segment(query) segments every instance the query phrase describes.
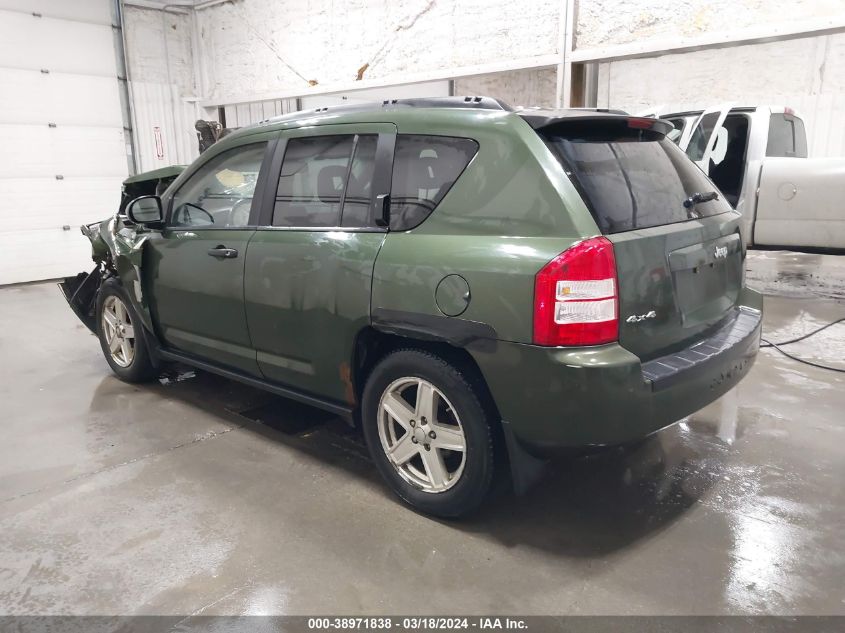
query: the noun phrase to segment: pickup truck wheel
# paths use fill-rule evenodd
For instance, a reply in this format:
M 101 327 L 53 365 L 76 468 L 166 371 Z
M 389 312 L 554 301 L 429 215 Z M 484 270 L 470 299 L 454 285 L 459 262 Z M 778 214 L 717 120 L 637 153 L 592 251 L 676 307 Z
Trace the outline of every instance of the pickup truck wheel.
M 116 280 L 110 279 L 103 283 L 97 296 L 97 325 L 98 337 L 106 360 L 115 374 L 121 379 L 128 382 L 143 382 L 153 379 L 157 373 L 151 361 L 141 324 L 137 320 L 125 291 Z
M 442 517 L 458 517 L 477 509 L 490 488 L 494 464 L 492 435 L 485 411 L 476 392 L 458 369 L 433 354 L 418 350 L 400 350 L 389 355 L 377 365 L 368 379 L 363 396 L 363 430 L 372 459 L 391 488 L 407 503 L 423 512 Z

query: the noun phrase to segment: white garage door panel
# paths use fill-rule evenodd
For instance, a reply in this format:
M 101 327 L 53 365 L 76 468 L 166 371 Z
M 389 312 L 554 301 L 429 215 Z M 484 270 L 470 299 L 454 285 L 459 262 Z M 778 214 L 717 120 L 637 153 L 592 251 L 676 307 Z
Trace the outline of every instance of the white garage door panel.
M 29 14 L 0 10 L 0 66 L 13 68 L 48 69 L 52 72 L 80 73 L 116 77 L 116 67 L 113 51 L 113 37 L 110 26 L 46 18 L 36 18 Z
M 0 68 L 0 84 L 5 94 L 15 95 L 15 98 L 0 98 L 0 120 L 4 123 L 16 123 L 45 124 L 52 122 L 61 125 L 81 125 L 115 127 L 122 127 L 118 82 L 114 77 L 58 73 L 43 74 L 39 71 Z
M 110 217 L 119 205 L 121 181 L 127 176 L 127 160 L 111 17 L 114 0 L 0 0 L 0 285 L 69 276 L 93 268 L 88 240 L 80 233 L 78 226 Z
M 73 20 L 109 25 L 111 21 L 111 11 L 108 3 L 101 0 L 0 0 L 0 9 L 5 9 L 23 12 L 30 14 L 35 11 L 45 17 L 62 18 Z
M 106 178 L 71 178 L 60 180 L 45 178 L 0 179 L 0 242 L 11 232 L 46 229 L 60 229 L 67 224 L 75 231 L 81 225 L 105 219 L 114 214 L 120 202 L 121 177 Z
M 13 233 L 0 233 L 0 285 L 22 281 L 50 279 L 74 275 L 82 271 L 90 271 L 95 267 L 91 259 L 90 242 L 76 229 L 67 232 L 59 229 L 22 231 Z
M 11 178 L 52 176 L 61 175 L 65 177 L 82 176 L 125 176 L 126 170 L 125 146 L 122 128 L 72 127 L 61 126 L 54 128 L 30 125 L 0 125 L 0 136 L 3 140 L 3 150 L 0 154 L 0 176 Z

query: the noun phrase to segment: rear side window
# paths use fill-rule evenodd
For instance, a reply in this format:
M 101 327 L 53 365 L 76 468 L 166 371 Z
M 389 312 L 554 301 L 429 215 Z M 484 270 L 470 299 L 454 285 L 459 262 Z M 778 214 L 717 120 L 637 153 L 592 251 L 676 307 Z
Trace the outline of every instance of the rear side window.
M 347 175 L 354 139 L 353 135 L 338 136 L 320 136 L 290 139 L 286 147 L 274 207 L 273 226 L 316 227 L 330 227 L 340 225 L 340 202 L 346 183 Z
M 802 120 L 786 114 L 772 114 L 769 120 L 768 138 L 766 152 L 767 157 L 796 157 L 807 158 L 806 136 Z
M 625 120 L 594 122 L 575 122 L 558 126 L 554 132 L 545 134 L 545 141 L 562 165 L 579 192 L 603 234 L 609 234 L 669 224 L 726 212 L 730 209 L 721 196 L 714 200 L 698 202 L 688 210 L 683 202 L 697 193 L 708 194 L 716 189 L 699 168 L 673 143 L 662 135 L 648 130 L 629 128 Z
M 272 222 L 273 226 L 304 227 L 364 227 L 372 225 L 371 211 L 372 187 L 375 170 L 377 134 L 362 135 L 340 135 L 291 138 L 287 143 L 277 190 Z
M 426 219 L 443 198 L 477 152 L 478 145 L 473 139 L 440 136 L 398 135 L 396 141 L 391 191 L 391 210 L 390 225 L 392 230 L 407 230 L 417 226 Z

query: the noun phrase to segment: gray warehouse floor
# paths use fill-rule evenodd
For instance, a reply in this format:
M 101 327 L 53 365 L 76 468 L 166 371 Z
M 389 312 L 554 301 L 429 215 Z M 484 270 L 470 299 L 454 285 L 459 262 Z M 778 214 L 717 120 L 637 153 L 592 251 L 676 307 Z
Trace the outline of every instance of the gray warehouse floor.
M 327 415 L 207 374 L 174 371 L 159 383 L 140 387 L 123 384 L 111 375 L 95 340 L 76 319 L 53 284 L 0 288 L 0 396 L 3 406 L 0 452 L 0 610 L 6 614 L 450 613 L 621 614 L 845 614 L 845 376 L 802 365 L 765 349 L 744 383 L 718 402 L 631 449 L 614 449 L 556 464 L 547 479 L 526 497 L 500 496 L 469 521 L 450 523 L 432 520 L 402 507 L 381 484 L 357 437 Z M 845 314 L 841 300 L 798 295 L 766 297 L 766 334 L 773 340 L 787 339 Z M 845 358 L 845 327 L 838 326 L 789 349 L 810 358 Z M 775 274 L 767 283 L 790 281 Z

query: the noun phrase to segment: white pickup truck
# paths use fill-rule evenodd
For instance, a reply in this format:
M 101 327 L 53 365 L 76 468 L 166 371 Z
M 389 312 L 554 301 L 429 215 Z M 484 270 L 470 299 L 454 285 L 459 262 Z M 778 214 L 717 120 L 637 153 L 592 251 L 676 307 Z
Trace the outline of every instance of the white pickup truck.
M 743 214 L 744 235 L 748 245 L 830 249 L 845 249 L 845 158 L 808 158 L 805 127 L 802 119 L 791 108 L 768 106 L 744 107 L 725 105 L 706 110 L 661 114 L 660 118 L 671 122 L 676 130 L 669 135 L 710 177 L 728 201 Z

